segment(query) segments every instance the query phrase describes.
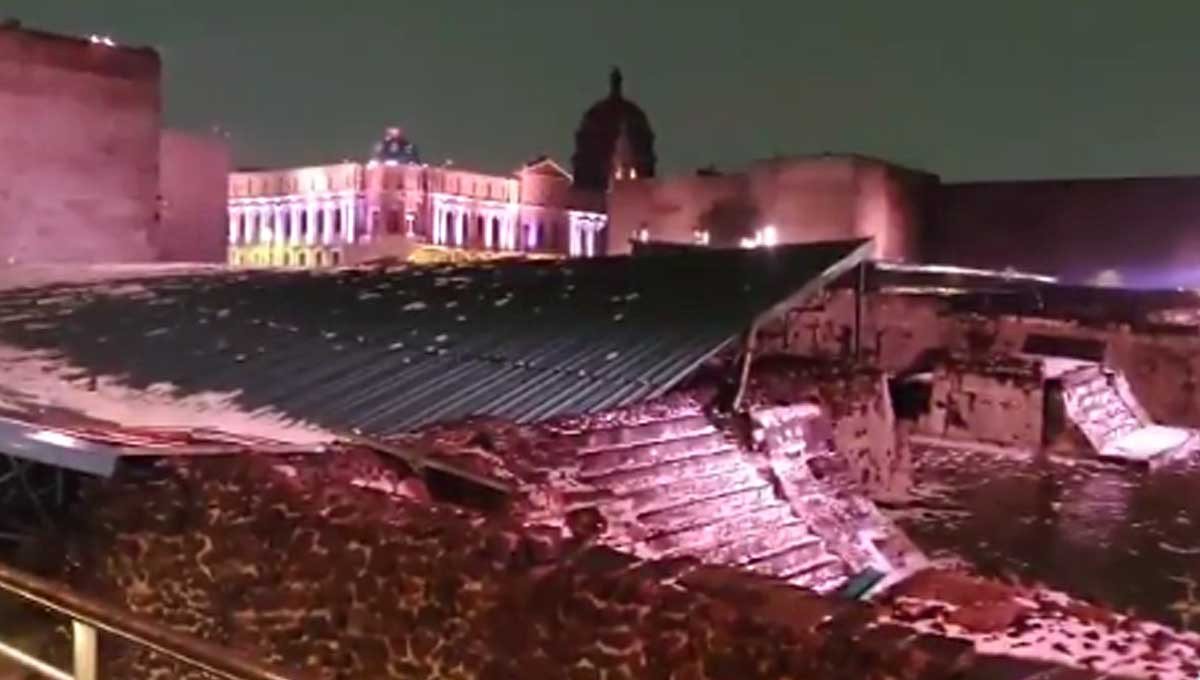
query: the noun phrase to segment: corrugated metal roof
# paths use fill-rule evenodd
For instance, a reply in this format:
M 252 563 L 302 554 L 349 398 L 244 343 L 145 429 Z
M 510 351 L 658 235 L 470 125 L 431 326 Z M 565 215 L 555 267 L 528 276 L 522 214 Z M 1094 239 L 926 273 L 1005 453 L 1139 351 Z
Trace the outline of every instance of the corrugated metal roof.
M 226 272 L 143 279 L 135 284 L 64 286 L 0 295 L 0 341 L 27 348 L 55 350 L 90 373 L 120 376 L 132 388 L 168 382 L 183 392 L 240 391 L 239 402 L 247 409 L 266 407 L 330 428 L 388 434 L 435 422 L 486 414 L 521 422 L 615 407 L 662 394 L 780 301 L 811 291 L 864 258 L 869 242 L 849 241 L 774 248 L 553 262 L 321 272 Z

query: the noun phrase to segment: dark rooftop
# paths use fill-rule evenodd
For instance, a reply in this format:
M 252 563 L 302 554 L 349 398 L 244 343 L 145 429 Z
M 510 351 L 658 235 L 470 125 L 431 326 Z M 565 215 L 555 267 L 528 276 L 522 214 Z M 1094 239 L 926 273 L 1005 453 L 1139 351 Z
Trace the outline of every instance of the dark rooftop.
M 335 430 L 360 429 L 375 434 L 389 434 L 436 422 L 483 414 L 525 422 L 616 407 L 663 394 L 778 303 L 811 293 L 865 257 L 868 241 L 853 241 L 782 247 L 767 251 L 726 251 L 544 263 L 512 263 L 464 267 L 415 267 L 308 272 L 257 271 L 187 274 L 105 284 L 63 285 L 0 293 L 0 342 L 28 350 L 48 350 L 87 376 L 113 376 L 134 389 L 169 382 L 183 395 L 205 392 L 238 392 L 237 404 L 250 412 L 264 407 Z

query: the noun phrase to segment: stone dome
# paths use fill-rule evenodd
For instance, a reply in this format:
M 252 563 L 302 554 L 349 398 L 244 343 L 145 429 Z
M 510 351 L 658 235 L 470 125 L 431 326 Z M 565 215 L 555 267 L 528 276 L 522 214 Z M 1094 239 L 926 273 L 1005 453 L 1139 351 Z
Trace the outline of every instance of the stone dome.
M 605 190 L 618 171 L 632 172 L 622 176 L 639 177 L 653 177 L 655 172 L 654 134 L 647 115 L 637 104 L 625 98 L 623 94 L 623 79 L 620 70 L 614 68 L 610 76 L 610 91 L 608 96 L 591 106 L 584 115 L 576 133 L 574 154 L 572 158 L 575 185 L 594 190 Z
M 406 136 L 402 128 L 389 128 L 386 132 L 383 140 L 376 144 L 373 150 L 371 159 L 380 162 L 412 164 L 420 163 L 420 156 L 417 147 Z

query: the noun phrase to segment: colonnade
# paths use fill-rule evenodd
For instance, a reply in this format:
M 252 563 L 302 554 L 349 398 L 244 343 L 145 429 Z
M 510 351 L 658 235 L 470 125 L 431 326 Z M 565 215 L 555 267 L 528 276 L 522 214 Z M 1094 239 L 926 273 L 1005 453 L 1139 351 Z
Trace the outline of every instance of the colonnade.
M 304 198 L 281 197 L 277 199 L 252 199 L 231 204 L 229 211 L 229 242 L 230 246 L 270 244 L 274 243 L 294 245 L 331 245 L 337 243 L 354 243 L 361 233 L 358 227 L 361 221 L 354 196 L 333 196 L 324 198 Z

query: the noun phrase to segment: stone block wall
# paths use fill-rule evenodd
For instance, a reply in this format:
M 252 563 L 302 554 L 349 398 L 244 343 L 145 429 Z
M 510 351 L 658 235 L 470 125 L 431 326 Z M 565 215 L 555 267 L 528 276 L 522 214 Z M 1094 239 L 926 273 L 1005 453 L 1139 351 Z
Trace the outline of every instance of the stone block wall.
M 870 294 L 864 299 L 862 361 L 892 375 L 917 370 L 930 370 L 935 355 L 950 352 L 980 357 L 1020 352 L 1028 335 L 1035 334 L 1101 340 L 1107 344 L 1107 363 L 1127 376 L 1134 394 L 1156 422 L 1200 428 L 1200 335 L 1195 329 L 1088 324 L 1055 318 L 979 314 L 955 312 L 948 297 L 934 295 Z M 854 308 L 852 291 L 834 289 L 804 307 L 793 309 L 763 327 L 762 344 L 772 352 L 828 360 L 847 360 L 853 356 Z
M 818 405 L 827 419 L 832 437 L 831 447 L 847 467 L 843 472 L 869 495 L 880 499 L 903 494 L 911 485 L 912 459 L 906 442 L 897 436 L 896 422 L 886 377 L 875 369 L 852 369 L 845 366 L 795 363 L 785 358 L 765 357 L 755 371 L 749 396 L 752 402 L 761 406 L 795 404 L 806 402 Z
M 953 359 L 942 362 L 934 371 L 929 413 L 917 421 L 920 433 L 953 439 L 985 442 L 1025 450 L 1038 450 L 1043 443 L 1045 393 L 1041 367 L 1037 361 L 1007 356 L 989 359 Z
M 0 29 L 0 261 L 39 262 L 84 262 L 145 261 L 153 258 L 148 236 L 157 219 L 159 183 L 160 89 L 160 60 L 153 50 L 138 50 L 6 27 Z

